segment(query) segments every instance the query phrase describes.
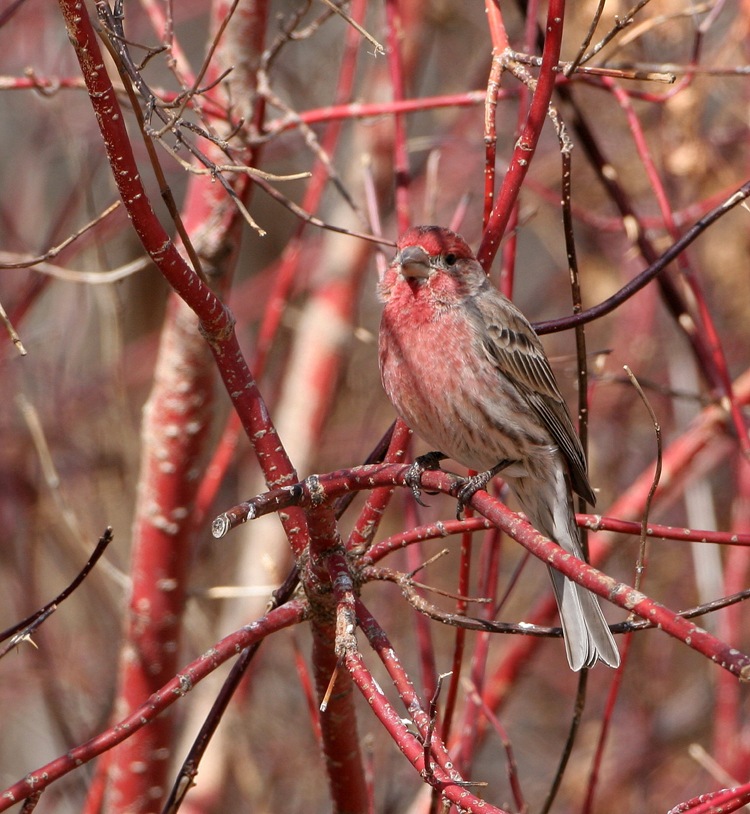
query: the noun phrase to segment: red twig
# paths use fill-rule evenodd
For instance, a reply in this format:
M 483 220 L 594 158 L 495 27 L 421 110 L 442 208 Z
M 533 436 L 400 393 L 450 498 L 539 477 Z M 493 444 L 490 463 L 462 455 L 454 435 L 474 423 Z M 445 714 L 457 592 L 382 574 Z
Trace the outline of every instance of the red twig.
M 306 606 L 300 602 L 292 601 L 268 614 L 264 617 L 224 638 L 207 652 L 188 665 L 172 679 L 114 726 L 83 744 L 67 751 L 64 755 L 32 772 L 0 794 L 0 811 L 6 810 L 36 791 L 42 790 L 63 776 L 130 737 L 132 733 L 151 723 L 165 710 L 184 696 L 219 666 L 236 655 L 241 650 L 283 628 L 299 622 L 305 618 Z
M 196 319 L 182 300 L 171 298 L 169 303 L 155 375 L 155 384 L 144 411 L 143 446 L 131 559 L 132 585 L 118 679 L 118 708 L 121 714 L 134 709 L 174 675 L 178 665 L 182 620 L 195 531 L 191 518 L 197 482 L 185 475 L 197 465 L 211 426 L 213 378 L 211 355 L 196 328 Z M 174 737 L 172 715 L 162 715 L 154 724 L 131 738 L 117 751 L 111 769 L 110 807 L 119 812 L 140 806 L 153 787 L 166 789 L 168 763 L 153 756 L 168 750 Z
M 499 276 L 498 285 L 502 293 L 509 298 L 513 299 L 518 244 L 519 202 L 516 197 L 507 225 L 504 230 L 507 236 L 503 246 L 502 259 Z M 527 53 L 532 53 L 536 45 L 537 27 L 538 0 L 528 0 L 525 11 L 524 46 Z M 529 102 L 531 91 L 529 84 L 521 83 L 520 89 L 515 136 L 517 144 L 529 112 Z M 483 230 L 487 228 L 490 212 L 487 212 L 483 224 Z M 508 56 L 506 51 L 502 56 Z
M 322 738 L 318 705 L 316 702 L 315 695 L 309 670 L 297 640 L 294 636 L 292 642 L 295 666 L 307 705 L 311 724 L 317 740 L 321 744 Z
M 168 282 L 198 316 L 204 333 L 213 352 L 225 385 L 271 486 L 296 481 L 296 476 L 272 424 L 257 387 L 250 374 L 235 336 L 230 312 L 185 262 L 153 211 L 137 168 L 120 107 L 102 59 L 98 43 L 87 14 L 82 14 L 76 0 L 59 0 L 71 40 L 75 47 L 111 165 L 115 169 L 113 176 L 135 229 L 144 247 Z M 287 523 L 287 528 L 296 530 L 290 535 L 296 550 L 301 551 L 305 544 L 305 524 L 296 516 Z
M 499 736 L 506 754 L 508 777 L 518 812 L 525 814 L 528 810 L 528 806 L 523 795 L 518 774 L 517 767 L 511 742 L 504 727 L 481 697 L 475 685 L 469 682 L 469 688 L 468 692 L 469 698 L 477 710 L 481 710 L 483 714 Z
M 723 395 L 728 401 L 733 421 L 741 448 L 746 456 L 750 455 L 750 441 L 746 424 L 734 397 L 726 359 L 714 321 L 707 306 L 705 296 L 700 282 L 685 255 L 680 254 L 676 259 L 694 295 L 698 310 L 697 317 L 701 320 L 702 326 L 693 325 L 692 330 L 695 331 L 702 327 L 715 369 L 715 377 L 721 383 Z M 643 164 L 666 226 L 673 241 L 678 242 L 680 236 L 665 189 L 648 147 L 643 129 L 630 100 L 627 94 L 615 81 L 605 77 L 605 85 L 610 88 L 626 115 L 636 148 Z
M 750 534 L 735 531 L 725 532 L 682 528 L 649 523 L 647 527 L 647 536 L 652 538 L 690 542 L 700 542 L 733 546 L 750 546 Z M 636 535 L 640 534 L 641 524 L 637 522 L 612 517 L 586 514 L 578 514 L 577 519 L 578 525 L 592 531 L 598 531 L 603 530 L 626 534 Z
M 376 715 L 388 730 L 399 748 L 419 771 L 424 779 L 451 801 L 458 803 L 475 812 L 478 799 L 466 790 L 458 772 L 453 767 L 444 744 L 430 725 L 430 719 L 424 708 L 385 633 L 359 599 L 356 604 L 359 622 L 371 645 L 383 662 L 423 740 L 431 733 L 429 752 L 434 762 L 429 766 L 424 765 L 425 745 L 408 732 L 394 710 L 368 672 L 359 654 L 348 656 L 348 666 L 358 686 L 368 700 Z M 491 806 L 490 811 L 498 811 Z
M 399 233 L 403 233 L 411 224 L 409 197 L 410 175 L 404 116 L 397 112 L 394 116 L 394 161 L 396 189 L 396 214 Z M 387 42 L 388 66 L 394 102 L 402 102 L 405 95 L 405 83 L 404 68 L 401 51 L 402 22 L 397 0 L 386 0 L 385 5 L 387 30 L 386 34 Z
M 455 710 L 462 667 L 466 635 L 466 630 L 458 628 L 455 635 L 453 658 L 451 670 L 451 679 L 445 705 L 442 732 L 442 736 L 447 740 L 450 736 L 452 721 Z M 470 590 L 470 579 L 472 544 L 472 531 L 465 530 L 462 534 L 461 541 L 457 592 L 460 597 L 468 597 Z M 464 598 L 459 598 L 456 602 L 455 614 L 464 615 L 468 608 L 468 603 Z M 468 514 L 472 514 L 469 509 Z
M 413 621 L 419 654 L 420 673 L 422 680 L 423 691 L 426 697 L 433 697 L 437 689 L 439 671 L 437 667 L 435 648 L 432 633 L 432 626 L 430 621 L 424 614 L 416 614 Z M 408 546 L 406 550 L 406 561 L 411 575 L 415 574 L 424 566 L 423 547 L 418 543 L 413 546 Z M 405 520 L 408 528 L 416 525 L 418 514 L 417 503 L 406 494 Z M 415 586 L 415 592 L 421 597 L 425 597 L 425 590 Z
M 485 101 L 485 90 L 467 91 L 467 92 L 414 99 L 396 99 L 390 102 L 341 104 L 300 112 L 297 119 L 291 120 L 284 118 L 270 121 L 265 129 L 267 134 L 276 134 L 297 127 L 300 123 L 309 125 L 324 122 L 354 118 L 372 118 L 387 115 L 396 115 L 446 107 L 469 107 L 481 104 Z M 506 98 L 510 95 L 508 91 L 499 91 L 498 98 Z
M 418 730 L 423 740 L 430 730 L 430 719 L 426 709 L 427 704 L 422 702 L 385 632 L 359 598 L 355 603 L 358 622 L 370 645 L 381 660 L 394 684 L 400 698 Z M 434 747 L 433 756 L 442 765 L 450 761 L 447 751 L 442 743 L 437 731 L 433 727 L 431 748 Z M 446 768 L 446 772 L 452 774 L 453 779 L 459 779 L 458 774 Z
M 750 756 L 745 738 L 741 737 L 743 722 L 743 691 L 730 677 L 720 674 L 717 679 L 715 712 L 713 718 L 713 755 L 717 761 L 731 776 L 741 778 L 747 775 Z M 737 483 L 733 512 L 732 534 L 748 538 L 750 529 L 750 469 L 743 458 L 735 456 L 735 476 Z M 724 591 L 728 594 L 745 588 L 750 570 L 750 548 L 738 548 L 727 551 L 724 569 Z M 723 639 L 736 646 L 742 645 L 743 619 L 747 612 L 740 604 L 726 609 L 719 615 L 718 628 Z
M 730 647 L 696 625 L 624 583 L 620 583 L 589 565 L 572 556 L 537 532 L 530 524 L 485 492 L 479 491 L 469 504 L 486 517 L 498 528 L 511 536 L 537 557 L 569 578 L 616 605 L 656 624 L 667 633 L 741 678 L 750 677 L 750 657 Z M 309 507 L 352 490 L 368 489 L 394 483 L 405 487 L 408 467 L 383 464 L 359 467 L 322 476 L 314 476 L 293 487 L 260 496 L 251 503 L 254 517 L 294 505 Z M 441 471 L 427 471 L 422 478 L 423 487 L 450 494 L 455 477 Z M 219 535 L 230 527 L 225 515 L 216 526 Z
M 485 107 L 484 139 L 485 145 L 485 185 L 484 196 L 483 229 L 486 229 L 492 210 L 494 200 L 495 180 L 496 151 L 497 145 L 496 118 L 498 95 L 500 88 L 500 80 L 503 69 L 503 59 L 501 54 L 493 53 L 492 64 L 488 80 Z
M 497 590 L 500 563 L 501 535 L 496 528 L 492 528 L 484 537 L 479 568 L 479 596 L 485 598 L 494 600 Z M 457 763 L 465 773 L 470 774 L 470 768 L 480 739 L 479 710 L 475 703 L 465 705 L 460 728 L 458 746 L 454 751 Z M 471 661 L 469 682 L 475 690 L 480 691 L 484 683 L 490 636 L 489 632 L 479 632 L 476 636 L 476 641 Z M 490 620 L 495 616 L 494 601 L 482 606 L 479 617 Z
M 406 728 L 395 709 L 390 705 L 382 691 L 367 669 L 360 653 L 354 653 L 347 656 L 346 665 L 356 685 L 380 722 L 382 723 L 398 747 L 420 774 L 439 790 L 442 795 L 465 811 L 475 814 L 506 814 L 506 812 L 487 803 L 470 792 L 442 770 L 440 766 L 433 765 L 431 773 L 426 771 L 423 746 Z
M 367 787 L 357 731 L 352 680 L 347 672 L 338 669 L 346 650 L 355 648 L 354 588 L 331 509 L 323 507 L 309 515 L 310 531 L 310 560 L 303 576 L 311 606 L 311 625 L 313 640 L 312 658 L 313 674 L 321 707 L 319 716 L 323 748 L 334 811 L 366 814 L 368 803 Z M 326 590 L 329 585 L 333 587 L 333 596 Z
M 362 560 L 363 564 L 367 565 L 376 563 L 392 552 L 415 542 L 441 538 L 460 533 L 466 530 L 475 530 L 486 529 L 490 527 L 489 521 L 482 517 L 473 517 L 460 520 L 453 520 L 441 521 L 423 526 L 412 527 L 403 532 L 384 539 L 376 543 L 367 551 Z
M 750 802 L 750 782 L 738 787 L 705 794 L 681 803 L 670 810 L 667 814 L 728 814 L 742 807 Z
M 182 299 L 171 297 L 163 330 L 155 381 L 145 412 L 138 501 L 134 531 L 130 610 L 121 660 L 117 704 L 120 710 L 131 710 L 176 671 L 182 618 L 195 531 L 194 502 L 199 483 L 191 474 L 200 464 L 212 417 L 213 363 L 208 347 L 198 331 L 193 306 L 182 293 Z M 185 207 L 183 242 L 194 266 L 184 276 L 194 276 L 203 262 L 211 264 L 225 286 L 230 278 L 227 261 L 231 261 L 239 219 L 237 209 L 220 184 L 205 176 L 191 176 Z M 108 806 L 115 812 L 136 810 L 159 803 L 153 789 L 164 789 L 169 763 L 155 756 L 167 753 L 173 743 L 172 716 L 163 715 L 156 724 L 128 739 L 113 760 Z M 219 60 L 236 56 L 239 37 L 243 48 L 258 55 L 262 49 L 267 3 L 253 1 L 233 4 L 234 24 L 221 43 L 221 49 L 208 50 Z M 99 110 L 92 96 L 115 176 L 133 159 L 125 137 L 116 142 L 121 164 L 115 164 L 107 133 L 116 140 L 118 116 L 113 110 Z M 154 239 L 161 227 L 153 212 L 132 210 L 133 202 L 126 200 L 135 228 Z M 249 98 L 254 85 L 246 73 L 238 69 L 228 83 Z M 173 202 L 150 143 L 146 141 L 164 198 L 169 207 Z M 230 13 L 219 1 L 212 6 L 215 30 L 222 31 Z M 238 198 L 247 197 L 248 178 L 240 175 L 233 182 Z M 212 143 L 208 148 L 219 161 L 223 156 Z M 183 227 L 172 205 L 171 212 L 178 228 Z M 219 70 L 213 62 L 200 72 Z M 89 91 L 97 76 L 88 76 Z M 244 160 L 252 164 L 252 155 L 243 155 Z M 109 13 L 103 3 L 98 10 Z M 190 246 L 189 233 L 196 238 Z
M 533 96 L 525 126 L 516 146 L 502 186 L 496 200 L 477 255 L 485 271 L 489 271 L 510 218 L 512 210 L 536 148 L 547 113 L 555 83 L 555 68 L 559 59 L 561 47 L 565 4 L 563 0 L 549 0 L 544 51 L 536 89 Z
M 504 52 L 509 46 L 509 42 L 500 7 L 500 3 L 495 0 L 485 0 L 485 9 L 487 16 L 488 24 L 494 52 Z

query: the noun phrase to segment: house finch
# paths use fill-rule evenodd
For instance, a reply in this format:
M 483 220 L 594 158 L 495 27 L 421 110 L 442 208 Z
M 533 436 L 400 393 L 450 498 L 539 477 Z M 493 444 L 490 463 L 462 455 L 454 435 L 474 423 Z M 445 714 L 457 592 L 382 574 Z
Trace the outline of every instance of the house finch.
M 458 491 L 459 507 L 500 471 L 533 526 L 576 557 L 583 559 L 573 508 L 572 488 L 593 505 L 596 500 L 588 480 L 584 452 L 540 341 L 523 314 L 491 284 L 466 242 L 450 230 L 433 226 L 409 228 L 398 241 L 396 255 L 378 288 L 385 305 L 379 332 L 379 359 L 382 383 L 398 414 L 436 451 L 417 460 L 413 483 L 418 498 L 421 473 L 447 456 L 481 474 L 463 481 Z M 619 652 L 594 594 L 550 568 L 571 670 L 593 666 L 598 659 L 615 668 L 619 663 Z

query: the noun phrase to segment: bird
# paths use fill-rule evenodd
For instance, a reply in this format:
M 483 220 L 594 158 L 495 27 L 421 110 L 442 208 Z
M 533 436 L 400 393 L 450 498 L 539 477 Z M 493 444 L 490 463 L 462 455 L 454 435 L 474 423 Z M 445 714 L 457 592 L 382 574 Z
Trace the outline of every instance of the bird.
M 437 226 L 409 227 L 399 238 L 394 258 L 378 285 L 378 296 L 384 304 L 379 331 L 379 362 L 382 384 L 397 413 L 434 451 L 416 459 L 407 479 L 419 500 L 421 475 L 447 457 L 479 474 L 458 483 L 459 510 L 499 472 L 533 527 L 578 559 L 584 559 L 573 508 L 573 490 L 594 506 L 596 499 L 589 481 L 583 448 L 540 340 L 528 320 L 514 304 L 493 286 L 465 240 L 453 231 Z M 550 567 L 550 573 L 559 611 L 568 662 L 574 672 L 600 661 L 614 668 L 621 662 L 618 649 L 595 595 Z

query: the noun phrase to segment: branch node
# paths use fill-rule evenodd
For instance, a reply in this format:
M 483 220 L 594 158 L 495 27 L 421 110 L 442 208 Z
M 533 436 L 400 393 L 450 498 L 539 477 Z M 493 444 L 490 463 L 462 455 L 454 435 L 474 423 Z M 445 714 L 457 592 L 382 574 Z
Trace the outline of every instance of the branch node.
M 326 499 L 326 494 L 318 476 L 314 474 L 307 477 L 304 482 L 305 486 L 308 491 L 310 498 L 310 503 L 313 508 L 320 506 Z

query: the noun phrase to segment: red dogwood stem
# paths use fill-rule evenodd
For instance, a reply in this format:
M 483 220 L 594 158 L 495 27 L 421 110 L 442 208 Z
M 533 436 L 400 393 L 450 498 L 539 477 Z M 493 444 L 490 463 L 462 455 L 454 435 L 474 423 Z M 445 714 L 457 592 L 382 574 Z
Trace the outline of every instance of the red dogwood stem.
M 484 491 L 479 491 L 468 504 L 543 561 L 574 581 L 616 605 L 649 621 L 742 679 L 750 681 L 750 657 L 729 646 L 698 626 L 626 584 L 617 581 L 564 551 L 560 546 L 544 537 L 527 522 Z M 312 476 L 304 482 L 261 496 L 243 507 L 251 509 L 238 522 L 291 506 L 314 506 L 353 490 L 371 489 L 393 483 L 405 486 L 408 467 L 383 464 L 359 467 L 319 476 Z M 427 490 L 437 490 L 450 494 L 455 478 L 444 471 L 428 471 L 422 475 L 422 487 Z M 232 525 L 230 511 L 216 520 L 214 534 L 221 537 Z
M 564 0 L 550 0 L 545 32 L 546 36 L 539 76 L 525 125 L 516 146 L 505 178 L 494 205 L 477 254 L 477 258 L 485 271 L 489 271 L 498 249 L 535 151 L 548 110 L 557 75 L 555 69 L 559 60 L 561 50 L 565 4 Z
M 109 729 L 79 746 L 75 747 L 38 770 L 30 773 L 0 794 L 0 811 L 4 811 L 36 792 L 41 791 L 63 776 L 120 743 L 151 722 L 222 664 L 246 648 L 278 630 L 299 622 L 305 618 L 306 607 L 303 603 L 292 601 L 270 612 L 266 616 L 226 637 L 191 663 L 131 713 Z

